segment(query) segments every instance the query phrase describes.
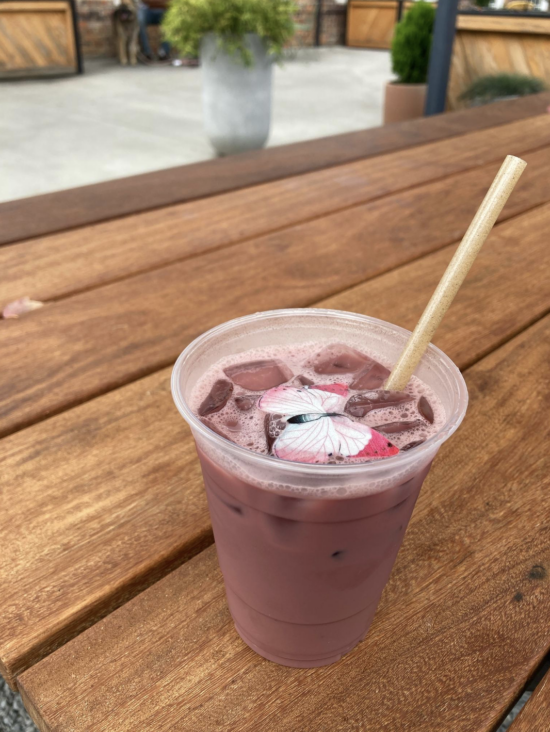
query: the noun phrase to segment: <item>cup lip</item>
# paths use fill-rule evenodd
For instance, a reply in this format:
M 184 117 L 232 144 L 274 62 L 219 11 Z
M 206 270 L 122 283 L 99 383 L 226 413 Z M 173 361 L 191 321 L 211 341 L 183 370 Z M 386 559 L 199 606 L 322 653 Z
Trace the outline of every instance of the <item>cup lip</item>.
M 468 394 L 467 387 L 461 372 L 451 359 L 441 349 L 430 343 L 427 350 L 438 356 L 450 371 L 450 375 L 454 376 L 458 393 L 457 405 L 440 430 L 416 448 L 384 459 L 361 463 L 327 464 L 300 463 L 254 452 L 229 441 L 211 430 L 194 414 L 181 393 L 179 376 L 186 361 L 196 349 L 209 340 L 214 339 L 237 326 L 249 322 L 257 322 L 275 317 L 310 316 L 341 317 L 379 325 L 408 337 L 412 332 L 387 321 L 353 312 L 319 308 L 291 308 L 257 312 L 229 320 L 206 331 L 191 342 L 182 352 L 175 362 L 171 376 L 171 390 L 173 399 L 178 410 L 191 428 L 193 433 L 197 433 L 220 449 L 246 461 L 255 463 L 266 468 L 292 473 L 328 476 L 356 475 L 362 472 L 367 475 L 383 468 L 394 469 L 405 469 L 414 463 L 418 463 L 423 455 L 431 457 L 443 443 L 457 430 L 464 418 L 468 403 Z

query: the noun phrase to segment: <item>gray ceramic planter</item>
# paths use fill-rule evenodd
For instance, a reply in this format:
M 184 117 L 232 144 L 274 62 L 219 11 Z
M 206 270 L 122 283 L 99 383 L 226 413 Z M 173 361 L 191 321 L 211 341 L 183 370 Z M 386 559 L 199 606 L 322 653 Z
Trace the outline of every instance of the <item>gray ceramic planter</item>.
M 238 56 L 229 55 L 219 47 L 217 35 L 210 33 L 203 38 L 200 52 L 203 77 L 203 110 L 205 131 L 218 154 L 224 155 L 262 148 L 265 144 L 269 135 L 271 110 L 272 61 L 261 38 L 254 34 L 246 34 L 245 42 L 253 56 L 253 67 L 246 67 Z

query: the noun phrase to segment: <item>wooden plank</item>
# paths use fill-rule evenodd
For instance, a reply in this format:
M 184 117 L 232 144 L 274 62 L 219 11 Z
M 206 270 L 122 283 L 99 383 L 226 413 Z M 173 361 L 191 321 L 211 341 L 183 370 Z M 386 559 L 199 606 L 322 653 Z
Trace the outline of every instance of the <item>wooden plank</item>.
M 192 338 L 218 322 L 256 310 L 307 305 L 457 240 L 463 234 L 498 167 L 493 164 L 280 232 L 220 250 L 53 303 L 17 320 L 4 320 L 0 332 L 0 347 L 4 360 L 0 381 L 0 434 L 6 434 L 168 365 Z M 550 199 L 550 181 L 545 169 L 550 162 L 550 147 L 524 157 L 531 161 L 502 217 L 510 217 Z
M 509 728 L 509 732 L 543 732 L 548 729 L 550 720 L 550 673 L 547 673 L 535 690 L 535 691 L 516 719 Z
M 347 45 L 353 47 L 390 48 L 395 25 L 397 20 L 397 11 L 398 3 L 394 1 L 377 2 L 373 0 L 366 2 L 356 2 L 352 1 L 348 9 L 347 20 Z
M 380 608 L 366 641 L 335 665 L 313 670 L 289 669 L 265 661 L 243 645 L 231 625 L 213 547 L 192 560 L 18 678 L 26 705 L 44 730 L 102 732 L 195 730 L 284 732 L 330 730 L 451 729 L 455 732 L 490 732 L 550 644 L 550 605 L 549 458 L 542 446 L 550 437 L 547 415 L 550 392 L 546 371 L 550 355 L 550 317 L 545 319 L 472 368 L 466 375 L 472 401 L 464 426 L 443 449 L 426 482 Z M 518 469 L 518 445 L 523 445 Z
M 357 160 L 518 120 L 544 113 L 550 101 L 550 91 L 541 94 L 469 110 L 410 121 L 393 125 L 278 147 L 126 178 L 0 204 L 0 244 L 13 242 L 195 199 Z
M 475 14 L 467 15 L 459 14 L 457 18 L 457 29 L 461 30 L 490 32 L 495 33 L 534 34 L 550 35 L 550 19 L 541 17 L 529 17 L 528 15 L 508 16 L 510 17 Z
M 397 7 L 398 5 L 397 0 L 351 0 L 350 5 L 350 9 L 357 8 L 369 9 L 370 8 L 380 8 L 382 9 L 390 7 L 397 11 Z
M 539 277 L 533 274 L 550 264 L 550 255 L 543 254 L 544 240 L 542 233 L 550 223 L 550 206 L 547 205 L 507 223 L 498 226 L 482 250 L 464 285 L 459 292 L 434 339 L 435 344 L 447 352 L 462 369 L 469 367 L 527 327 L 547 312 L 550 307 L 550 298 L 543 297 L 536 283 Z M 361 284 L 322 302 L 322 306 L 362 313 L 387 320 L 391 311 L 390 320 L 408 329 L 413 329 L 455 250 L 452 246 Z M 401 293 L 390 306 L 387 292 Z M 517 298 L 525 298 L 520 306 Z
M 0 47 L 0 70 L 6 74 L 37 69 L 42 70 L 54 67 L 68 69 L 73 68 L 75 63 L 73 33 L 71 19 L 71 8 L 67 2 L 28 2 L 22 0 L 16 3 L 0 3 L 0 33 L 2 40 Z
M 3 469 L 0 478 L 2 508 L 0 515 L 1 535 L 11 539 L 3 543 L 2 580 L 2 649 L 0 653 L 0 670 L 11 683 L 14 674 L 140 591 L 212 541 L 205 497 L 190 433 L 172 403 L 167 370 L 129 387 L 99 399 L 48 422 L 44 431 L 26 431 L 19 439 L 2 441 Z
M 38 12 L 63 11 L 67 10 L 67 2 L 59 0 L 51 0 L 35 2 L 31 0 L 17 0 L 15 3 L 3 0 L 1 7 L 1 12 Z
M 0 595 L 4 598 L 1 624 L 0 663 L 8 681 L 35 662 L 192 554 L 210 535 L 202 484 L 190 435 L 171 403 L 167 369 L 3 440 L 4 459 L 0 485 L 0 535 L 5 536 L 4 561 L 0 566 Z M 514 335 L 550 308 L 550 295 L 544 274 L 550 265 L 550 253 L 544 233 L 550 224 L 550 205 L 498 227 L 488 241 L 434 341 L 463 367 Z M 410 327 L 417 317 L 454 250 L 454 246 L 382 276 L 318 305 L 368 313 Z M 71 511 L 65 509 L 70 499 Z
M 24 295 L 40 300 L 57 298 L 191 256 L 351 207 L 388 194 L 504 158 L 506 154 L 521 155 L 550 142 L 550 116 L 546 114 L 531 118 L 527 127 L 524 120 L 501 126 L 497 133 L 487 130 L 321 171 L 126 218 L 24 242 L 0 249 L 0 270 L 3 274 L 0 306 Z
M 507 72 L 539 77 L 546 82 L 550 81 L 550 18 L 546 19 L 531 19 L 531 21 L 540 20 L 546 29 L 545 34 L 501 32 L 498 28 L 481 32 L 467 28 L 458 30 L 453 50 L 452 64 L 448 94 L 448 107 L 455 110 L 466 104 L 458 98 L 476 78 L 500 72 Z M 473 22 L 503 20 L 507 22 L 511 19 L 496 17 L 492 19 L 481 16 Z M 461 16 L 469 19 L 474 16 Z

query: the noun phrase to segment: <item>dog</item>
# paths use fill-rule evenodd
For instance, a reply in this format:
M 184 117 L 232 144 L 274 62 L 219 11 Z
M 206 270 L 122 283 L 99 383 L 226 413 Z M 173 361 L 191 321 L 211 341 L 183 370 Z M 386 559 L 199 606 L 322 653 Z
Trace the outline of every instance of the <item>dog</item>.
M 114 31 L 117 53 L 119 61 L 122 65 L 136 65 L 139 43 L 138 0 L 125 0 L 114 10 L 113 17 Z

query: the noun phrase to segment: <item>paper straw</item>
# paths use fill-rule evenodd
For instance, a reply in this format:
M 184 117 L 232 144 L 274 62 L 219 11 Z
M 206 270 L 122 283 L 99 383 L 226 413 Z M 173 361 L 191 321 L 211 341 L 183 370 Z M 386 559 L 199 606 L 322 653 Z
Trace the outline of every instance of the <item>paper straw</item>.
M 401 390 L 405 388 L 445 314 L 468 273 L 475 259 L 527 164 L 523 159 L 508 155 L 504 161 L 484 199 L 438 285 L 387 381 L 384 388 L 390 390 Z

